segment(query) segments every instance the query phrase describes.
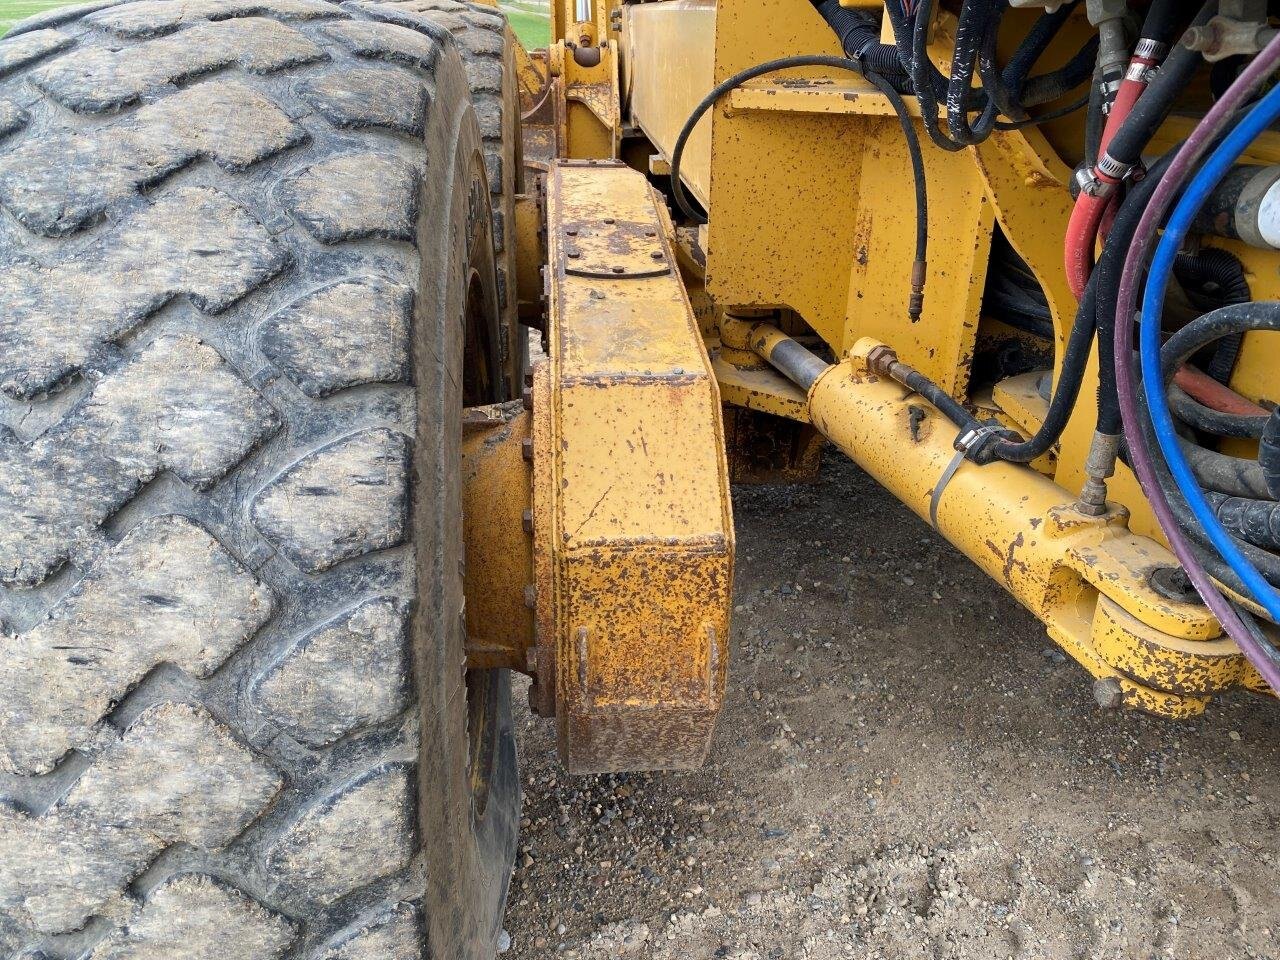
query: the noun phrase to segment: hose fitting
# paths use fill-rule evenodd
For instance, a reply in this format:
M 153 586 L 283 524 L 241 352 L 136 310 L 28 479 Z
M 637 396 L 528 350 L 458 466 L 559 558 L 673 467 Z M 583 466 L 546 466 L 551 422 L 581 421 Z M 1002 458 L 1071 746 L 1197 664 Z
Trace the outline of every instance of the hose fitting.
M 1075 506 L 1077 511 L 1089 516 L 1104 516 L 1107 510 L 1108 481 L 1114 474 L 1119 451 L 1120 435 L 1095 432 L 1084 467 L 1086 478 Z
M 911 276 L 911 288 L 908 306 L 908 316 L 912 323 L 917 322 L 922 314 L 924 298 L 924 290 L 927 272 L 927 263 L 922 260 L 915 260 L 912 265 Z

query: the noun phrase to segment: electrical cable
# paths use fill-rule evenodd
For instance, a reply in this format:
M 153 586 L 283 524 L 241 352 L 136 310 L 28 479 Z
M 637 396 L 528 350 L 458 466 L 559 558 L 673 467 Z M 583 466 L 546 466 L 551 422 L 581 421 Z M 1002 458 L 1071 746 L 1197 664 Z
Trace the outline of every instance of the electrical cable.
M 671 156 L 670 186 L 673 200 L 684 215 L 698 224 L 706 224 L 707 218 L 692 206 L 685 194 L 680 175 L 681 162 L 689 138 L 700 119 L 725 94 L 755 78 L 785 69 L 813 66 L 842 70 L 863 76 L 879 90 L 891 104 L 902 128 L 911 163 L 916 212 L 915 261 L 912 266 L 911 285 L 907 313 L 914 320 L 921 316 L 926 273 L 928 238 L 928 204 L 926 175 L 920 141 L 904 100 L 888 81 L 856 60 L 830 55 L 802 55 L 774 59 L 740 71 L 715 86 L 695 107 L 678 134 Z
M 1238 108 L 1250 99 L 1280 63 L 1280 46 L 1273 41 L 1244 71 L 1207 113 L 1172 162 L 1145 209 L 1129 249 L 1117 299 L 1115 353 L 1117 390 L 1130 461 L 1171 549 L 1205 603 L 1272 689 L 1280 692 L 1280 656 L 1261 633 L 1249 614 L 1228 601 L 1211 579 L 1174 512 L 1172 502 L 1159 483 L 1154 458 L 1143 431 L 1143 417 L 1139 405 L 1132 360 L 1134 310 L 1145 264 L 1159 226 L 1187 170 L 1200 158 Z
M 1273 618 L 1280 621 L 1280 594 L 1248 559 L 1235 540 L 1221 524 L 1195 478 L 1178 439 L 1164 393 L 1164 382 L 1160 360 L 1160 336 L 1163 301 L 1178 249 L 1199 209 L 1233 164 L 1263 131 L 1280 117 L 1280 86 L 1269 91 L 1232 130 L 1199 170 L 1194 173 L 1168 221 L 1155 250 L 1144 291 L 1139 342 L 1143 383 L 1153 427 L 1167 464 L 1187 504 L 1221 556 L 1245 584 L 1253 598 Z M 1240 310 L 1243 305 L 1223 309 Z

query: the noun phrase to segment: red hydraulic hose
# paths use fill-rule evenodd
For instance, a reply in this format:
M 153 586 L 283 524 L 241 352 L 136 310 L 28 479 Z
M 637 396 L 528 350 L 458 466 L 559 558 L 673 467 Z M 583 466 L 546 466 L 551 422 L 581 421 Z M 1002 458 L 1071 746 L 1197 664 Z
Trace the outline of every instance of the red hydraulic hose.
M 1219 412 L 1244 416 L 1270 416 L 1270 411 L 1249 400 L 1205 373 L 1189 365 L 1184 365 L 1174 374 L 1174 383 L 1196 401 L 1209 408 Z
M 1164 44 L 1145 39 L 1139 41 L 1124 78 L 1116 94 L 1101 136 L 1098 161 L 1074 205 L 1066 233 L 1064 252 L 1064 263 L 1070 288 L 1077 299 L 1081 299 L 1094 265 L 1094 253 L 1099 230 L 1114 199 L 1115 190 L 1128 171 L 1119 167 L 1107 154 L 1107 148 L 1147 87 L 1152 69 L 1158 65 L 1165 49 Z

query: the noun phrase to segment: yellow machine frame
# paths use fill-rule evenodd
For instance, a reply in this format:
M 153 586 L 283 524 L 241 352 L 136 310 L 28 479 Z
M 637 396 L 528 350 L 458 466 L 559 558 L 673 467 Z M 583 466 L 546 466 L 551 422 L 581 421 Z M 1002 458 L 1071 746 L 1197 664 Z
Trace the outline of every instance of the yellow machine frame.
M 664 334 L 653 326 L 592 322 L 601 304 L 567 300 L 556 285 L 576 207 L 566 183 L 607 212 L 610 192 L 636 197 L 633 177 L 668 175 L 677 132 L 712 85 L 756 63 L 791 55 L 840 52 L 835 36 L 805 0 L 663 0 L 625 5 L 615 0 L 556 0 L 542 98 L 530 108 L 526 141 L 547 144 L 552 199 L 524 218 L 523 242 L 541 250 L 542 286 L 553 360 L 542 374 L 541 394 L 585 345 L 566 344 L 562 331 L 579 328 L 614 345 L 623 371 L 662 367 L 661 357 L 678 329 L 697 330 L 724 407 L 729 476 L 794 478 L 814 468 L 819 434 L 843 451 L 980 566 L 1043 622 L 1053 640 L 1094 675 L 1098 701 L 1178 718 L 1201 713 L 1212 696 L 1234 687 L 1270 692 L 1204 605 L 1170 597 L 1152 584 L 1157 573 L 1176 567 L 1133 476 L 1120 466 L 1101 516 L 1078 503 L 1096 410 L 1083 398 L 1058 446 L 1029 466 L 956 460 L 954 426 L 929 404 L 885 375 L 893 361 L 910 364 L 951 395 L 1029 436 L 1048 410 L 1030 375 L 1008 378 L 983 394 L 971 394 L 970 375 L 979 343 L 1001 327 L 982 313 L 982 299 L 993 238 L 998 229 L 1029 266 L 1046 292 L 1060 358 L 1077 309 L 1061 266 L 1061 244 L 1072 202 L 1068 187 L 1078 118 L 995 135 L 958 155 L 925 148 L 931 249 L 923 314 L 913 321 L 905 308 L 913 257 L 915 211 L 901 185 L 909 156 L 889 101 L 860 77 L 814 69 L 791 70 L 752 81 L 721 98 L 686 144 L 681 171 L 683 186 L 710 212 L 707 226 L 673 226 L 658 216 L 685 292 L 673 302 L 668 282 L 633 292 L 632 315 L 677 309 Z M 717 651 L 681 627 L 647 650 L 648 674 L 616 672 L 618 696 L 638 709 L 676 675 L 715 677 L 724 667 L 725 565 L 700 589 L 690 580 L 682 622 L 716 622 Z M 724 543 L 731 544 L 721 427 L 702 437 L 673 421 L 670 450 L 710 442 L 715 458 L 681 462 L 681 491 L 670 510 L 722 512 Z M 811 337 L 838 357 L 805 391 L 770 363 L 792 337 Z M 743 463 L 737 438 L 760 429 L 781 431 L 793 459 L 770 473 Z M 1257 298 L 1280 298 L 1275 255 L 1226 240 L 1215 241 L 1242 260 Z M 1251 334 L 1231 386 L 1257 399 L 1278 357 Z M 556 409 L 547 428 L 572 445 L 604 440 L 595 429 L 566 427 Z M 933 26 L 939 58 L 950 49 L 954 18 L 942 11 Z M 614 571 L 610 584 L 632 600 L 655 588 Z M 642 415 L 608 402 L 611 429 L 625 429 Z M 1251 161 L 1280 161 L 1280 137 L 1256 144 Z M 560 640 L 559 671 L 575 663 L 572 637 Z M 640 650 L 621 641 L 598 648 L 599 663 L 609 664 L 609 650 Z M 658 620 L 632 623 L 637 635 L 662 635 Z M 539 602 L 539 629 L 564 635 Z M 1096 354 L 1080 396 L 1096 395 Z M 1180 137 L 1177 119 L 1159 134 L 1157 146 Z M 599 241 L 624 257 L 635 250 L 616 238 Z M 611 446 L 584 455 L 600 465 Z M 874 0 L 845 0 L 845 6 L 880 7 Z M 653 516 L 626 519 L 637 533 Z M 641 762 L 661 765 L 657 750 Z M 559 679 L 562 705 L 572 698 Z

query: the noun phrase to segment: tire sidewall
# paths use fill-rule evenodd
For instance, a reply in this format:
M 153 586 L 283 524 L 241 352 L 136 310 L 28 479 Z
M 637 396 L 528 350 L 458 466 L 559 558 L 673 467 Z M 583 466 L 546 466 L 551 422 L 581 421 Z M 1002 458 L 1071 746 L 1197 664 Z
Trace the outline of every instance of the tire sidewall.
M 419 435 L 413 521 L 418 536 L 418 606 L 413 629 L 420 690 L 422 749 L 419 767 L 419 814 L 427 870 L 428 936 L 431 956 L 462 960 L 492 957 L 515 852 L 520 800 L 515 741 L 510 706 L 510 679 L 505 671 L 494 678 L 492 693 L 497 699 L 494 759 L 484 816 L 474 815 L 468 761 L 467 699 L 465 687 L 461 433 L 468 289 L 473 276 L 480 276 L 495 332 L 498 321 L 491 210 L 479 129 L 458 52 L 451 46 L 442 53 L 437 73 L 436 109 L 427 138 L 427 180 L 438 188 L 422 200 L 422 272 L 414 352 L 419 385 Z

